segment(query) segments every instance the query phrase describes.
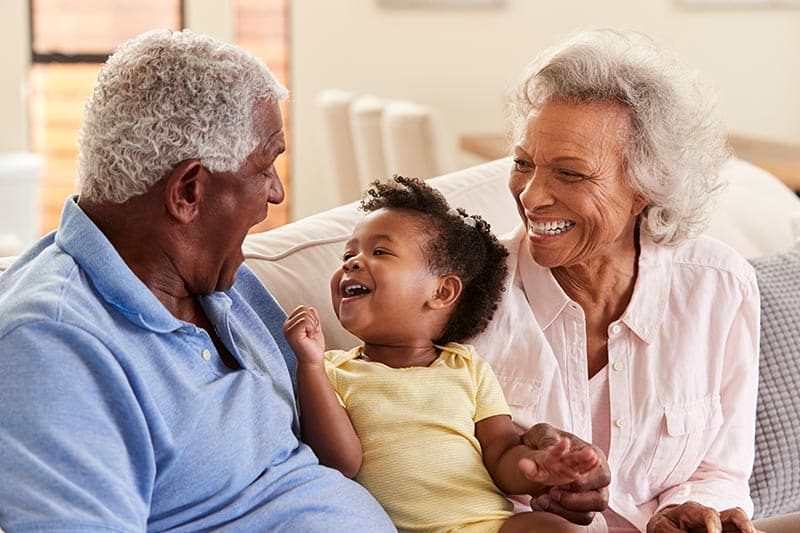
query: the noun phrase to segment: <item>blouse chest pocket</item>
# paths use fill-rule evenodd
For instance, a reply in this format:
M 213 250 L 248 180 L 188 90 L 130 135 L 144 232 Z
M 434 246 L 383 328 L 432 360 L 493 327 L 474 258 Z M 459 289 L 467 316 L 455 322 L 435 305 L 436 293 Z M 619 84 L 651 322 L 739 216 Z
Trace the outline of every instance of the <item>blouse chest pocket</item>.
M 681 405 L 669 405 L 664 407 L 662 427 L 648 474 L 648 479 L 653 486 L 658 486 L 664 489 L 686 481 L 698 467 L 711 445 L 717 431 L 724 421 L 719 395 L 713 393 L 700 400 Z
M 532 420 L 537 420 L 539 417 L 539 408 L 542 383 L 541 379 L 498 375 L 497 378 L 505 396 L 506 401 L 511 409 L 514 422 L 524 427 L 528 427 L 533 424 Z

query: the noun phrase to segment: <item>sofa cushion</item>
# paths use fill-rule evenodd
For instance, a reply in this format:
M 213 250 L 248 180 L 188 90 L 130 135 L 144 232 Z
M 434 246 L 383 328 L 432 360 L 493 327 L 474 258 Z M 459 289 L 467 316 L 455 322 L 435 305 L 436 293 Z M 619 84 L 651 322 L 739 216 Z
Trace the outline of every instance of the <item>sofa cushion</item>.
M 800 235 L 800 204 L 796 195 L 782 182 L 770 173 L 743 160 L 733 159 L 722 168 L 722 176 L 727 183 L 718 198 L 709 220 L 709 226 L 705 233 L 721 240 L 730 245 L 746 258 L 758 257 L 790 249 Z
M 329 279 L 341 261 L 341 254 L 355 224 L 363 215 L 357 208 L 357 203 L 351 203 L 263 233 L 249 235 L 243 247 L 247 263 L 272 293 L 287 312 L 302 304 L 315 306 L 319 312 L 328 349 L 350 349 L 359 342 L 340 326 L 330 303 Z M 506 187 L 512 160 L 506 158 L 427 180 L 444 194 L 453 207 L 462 207 L 472 214 L 479 214 L 489 222 L 496 233 L 501 234 L 511 231 L 519 221 L 515 205 Z
M 756 272 L 761 298 L 761 344 L 760 377 L 756 423 L 756 458 L 750 484 L 757 517 L 800 511 L 800 399 L 800 299 L 800 248 L 790 251 L 751 260 Z

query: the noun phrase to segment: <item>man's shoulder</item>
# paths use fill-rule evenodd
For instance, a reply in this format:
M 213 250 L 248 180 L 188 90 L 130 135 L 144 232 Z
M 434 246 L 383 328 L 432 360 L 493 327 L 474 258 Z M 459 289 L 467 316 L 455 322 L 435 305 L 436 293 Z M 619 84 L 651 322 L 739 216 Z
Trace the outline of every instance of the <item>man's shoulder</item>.
M 88 313 L 92 310 L 85 307 L 88 302 L 92 308 L 100 303 L 92 295 L 87 282 L 82 275 L 79 267 L 70 255 L 66 254 L 55 245 L 50 245 L 35 251 L 30 251 L 24 255 L 0 276 L 0 337 L 21 324 L 40 321 L 59 321 L 64 319 L 64 315 L 81 307 L 79 314 Z M 74 304 L 67 304 L 70 300 Z

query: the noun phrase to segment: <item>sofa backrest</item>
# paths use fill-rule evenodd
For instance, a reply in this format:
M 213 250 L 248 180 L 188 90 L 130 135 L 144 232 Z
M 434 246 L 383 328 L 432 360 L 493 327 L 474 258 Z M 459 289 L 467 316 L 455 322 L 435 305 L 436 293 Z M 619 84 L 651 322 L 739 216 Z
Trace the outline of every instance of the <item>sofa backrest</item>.
M 268 288 L 287 312 L 302 304 L 315 306 L 320 314 L 327 345 L 330 349 L 356 346 L 357 340 L 339 325 L 330 302 L 329 279 L 340 262 L 345 242 L 349 237 L 354 225 L 364 214 L 357 209 L 357 203 L 351 203 L 297 221 L 273 230 L 248 236 L 243 247 L 247 264 Z M 502 159 L 427 180 L 444 194 L 453 207 L 462 207 L 472 214 L 479 214 L 490 223 L 497 234 L 507 233 L 513 229 L 519 220 L 514 202 L 506 187 L 510 165 L 510 159 Z
M 357 203 L 350 203 L 268 231 L 249 235 L 243 246 L 247 264 L 270 290 L 287 313 L 298 305 L 313 305 L 320 313 L 329 348 L 349 348 L 357 341 L 339 325 L 331 308 L 328 281 L 339 263 L 344 244 L 354 225 L 363 214 L 357 210 Z M 731 160 L 722 171 L 729 184 L 720 196 L 711 217 L 707 233 L 728 243 L 746 257 L 758 257 L 789 249 L 800 235 L 800 200 L 771 174 L 741 160 Z M 519 222 L 518 212 L 506 186 L 512 163 L 511 158 L 504 158 L 430 179 L 429 183 L 440 189 L 454 207 L 462 207 L 470 213 L 479 214 L 489 221 L 496 234 L 501 235 L 511 231 Z M 13 258 L 0 258 L 0 271 L 4 270 Z
M 356 222 L 363 214 L 351 203 L 266 232 L 249 235 L 244 246 L 246 261 L 288 313 L 299 304 L 316 306 L 320 314 L 328 347 L 344 349 L 354 346 L 357 341 L 339 325 L 331 307 L 328 281 L 339 263 L 344 244 Z M 800 232 L 800 200 L 772 175 L 744 161 L 733 160 L 724 167 L 723 174 L 729 183 L 716 202 L 707 233 L 730 244 L 746 257 L 761 256 L 790 248 Z M 507 188 L 507 181 L 512 163 L 509 157 L 430 179 L 429 183 L 440 189 L 453 207 L 462 207 L 470 213 L 479 214 L 489 221 L 496 234 L 501 235 L 512 230 L 520 221 L 515 205 Z

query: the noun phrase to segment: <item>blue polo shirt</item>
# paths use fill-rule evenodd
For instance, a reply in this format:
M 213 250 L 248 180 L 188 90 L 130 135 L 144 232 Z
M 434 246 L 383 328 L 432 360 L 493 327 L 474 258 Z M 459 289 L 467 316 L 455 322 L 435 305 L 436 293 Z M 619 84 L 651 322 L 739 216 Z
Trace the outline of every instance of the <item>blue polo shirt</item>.
M 128 268 L 117 252 L 72 198 L 67 201 L 59 230 L 43 238 L 0 277 L 0 526 L 8 531 L 145 531 L 173 530 L 292 531 L 393 531 L 393 526 L 377 503 L 363 488 L 333 470 L 319 465 L 310 449 L 298 441 L 298 423 L 293 384 L 295 360 L 280 331 L 285 315 L 253 274 L 243 265 L 232 288 L 199 299 L 218 336 L 243 368 L 233 371 L 224 366 L 207 332 L 175 318 Z

